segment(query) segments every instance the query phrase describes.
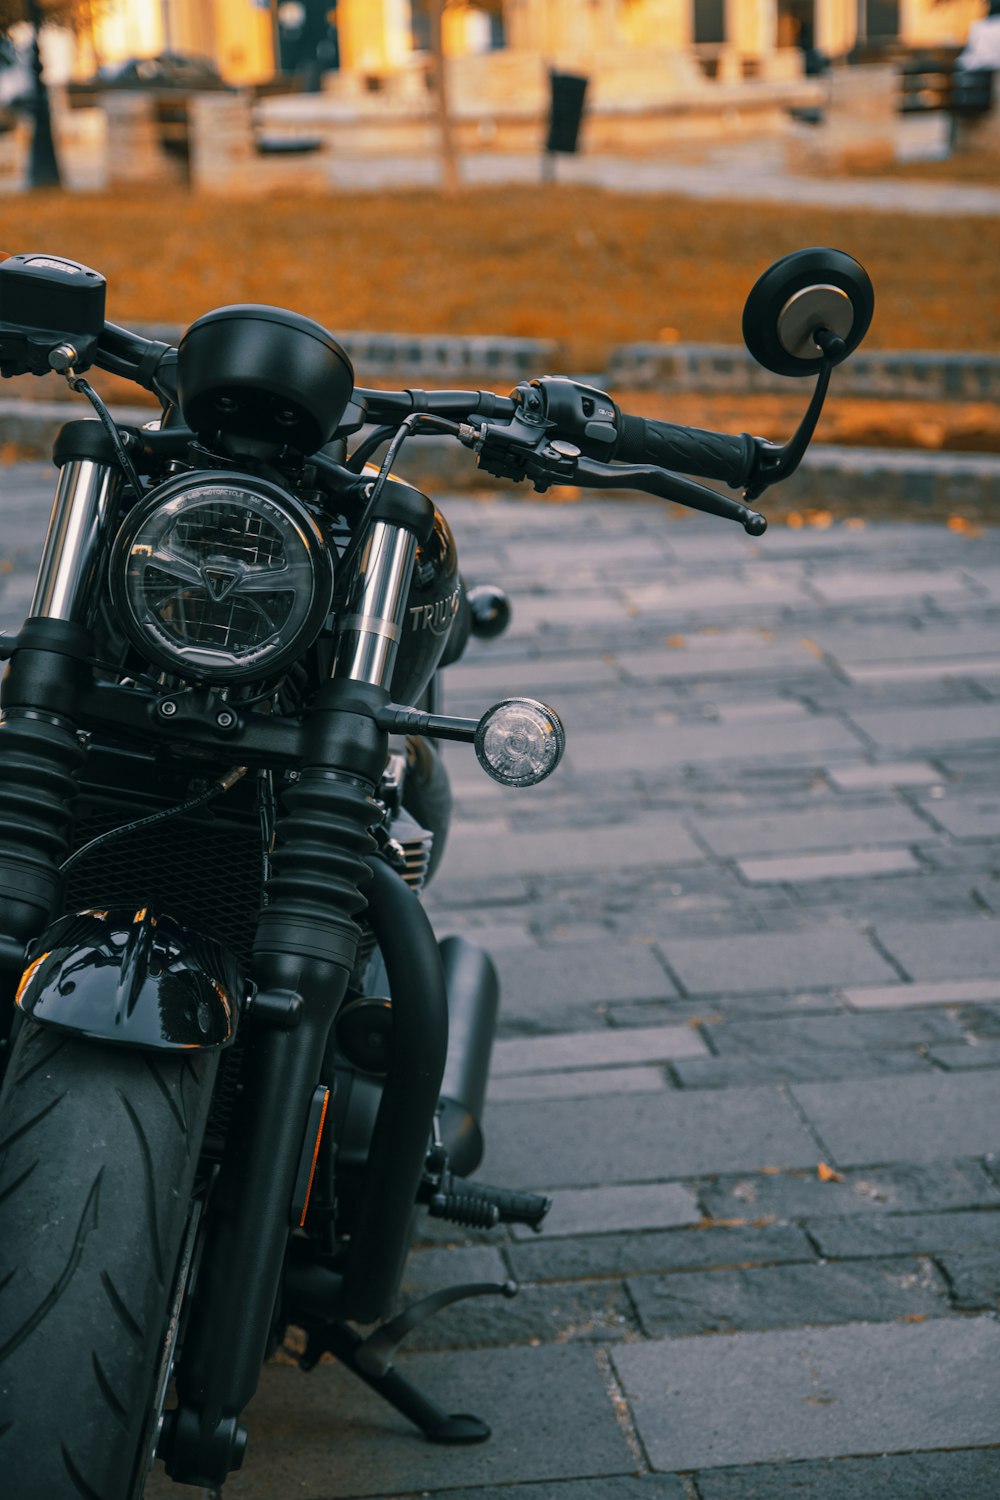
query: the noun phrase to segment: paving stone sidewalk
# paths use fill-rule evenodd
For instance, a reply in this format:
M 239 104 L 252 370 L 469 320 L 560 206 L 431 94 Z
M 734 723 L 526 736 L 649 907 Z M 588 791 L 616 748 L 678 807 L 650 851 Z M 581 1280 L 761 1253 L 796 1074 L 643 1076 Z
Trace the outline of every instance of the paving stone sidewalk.
M 567 759 L 548 784 L 523 793 L 496 787 L 464 749 L 448 750 L 457 812 L 441 871 L 426 898 L 440 932 L 460 932 L 491 949 L 501 974 L 504 1013 L 486 1118 L 486 1181 L 555 1192 L 547 1229 L 471 1235 L 425 1222 L 409 1274 L 414 1294 L 466 1280 L 517 1278 L 519 1298 L 459 1303 L 419 1330 L 400 1364 L 448 1409 L 476 1411 L 493 1425 L 493 1441 L 467 1450 L 433 1448 L 336 1366 L 269 1365 L 252 1409 L 247 1467 L 224 1490 L 236 1500 L 402 1500 L 402 1496 L 531 1500 L 990 1500 L 1000 1493 L 1000 909 L 1000 791 L 1000 534 L 901 524 L 774 530 L 753 542 L 732 526 L 645 504 L 443 501 L 457 534 L 467 579 L 504 582 L 515 603 L 511 631 L 448 671 L 447 709 L 476 715 L 493 698 L 525 690 L 558 706 L 568 727 Z M 24 564 L 44 518 L 42 469 L 21 467 L 0 472 L 7 522 L 0 574 L 0 624 L 14 624 L 31 590 Z M 157 1480 L 153 1497 L 191 1493 Z

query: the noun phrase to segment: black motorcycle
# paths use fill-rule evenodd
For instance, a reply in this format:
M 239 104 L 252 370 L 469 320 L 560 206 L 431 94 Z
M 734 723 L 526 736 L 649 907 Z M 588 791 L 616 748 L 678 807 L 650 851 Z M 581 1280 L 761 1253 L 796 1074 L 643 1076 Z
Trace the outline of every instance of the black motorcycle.
M 28 620 L 6 644 L 0 731 L 0 974 L 5 1082 L 0 1103 L 0 1475 L 11 1500 L 134 1500 L 157 1458 L 175 1480 L 217 1489 L 244 1458 L 244 1411 L 263 1363 L 290 1325 L 305 1331 L 305 1368 L 329 1351 L 437 1443 L 481 1442 L 489 1430 L 476 1416 L 445 1414 L 401 1376 L 392 1358 L 409 1329 L 458 1297 L 516 1291 L 510 1284 L 458 1286 L 395 1310 L 417 1210 L 467 1226 L 542 1222 L 546 1198 L 467 1181 L 482 1156 L 481 1117 L 499 996 L 489 956 L 461 938 L 437 943 L 417 895 L 447 835 L 448 785 L 434 740 L 469 741 L 487 772 L 511 787 L 535 784 L 554 770 L 564 745 L 558 716 L 530 698 L 505 699 L 475 721 L 441 713 L 436 676 L 474 634 L 502 629 L 507 606 L 499 589 L 465 590 L 449 525 L 431 501 L 392 472 L 407 440 L 447 433 L 471 450 L 485 472 L 515 481 L 643 491 L 765 531 L 751 501 L 795 469 L 814 430 L 833 367 L 862 341 L 874 303 L 867 275 L 847 254 L 816 248 L 786 256 L 761 277 L 747 301 L 743 331 L 752 353 L 772 371 L 819 376 L 806 416 L 788 445 L 685 428 L 624 414 L 605 393 L 562 376 L 525 382 L 506 397 L 487 392 L 358 390 L 344 349 L 315 321 L 268 305 L 225 306 L 195 321 L 175 349 L 105 322 L 103 277 L 59 256 L 15 255 L 0 263 L 0 375 L 60 373 L 98 413 L 64 425 L 53 450 L 59 478 Z M 163 418 L 139 428 L 117 425 L 83 374 L 92 366 L 127 377 L 158 396 Z M 738 501 L 683 476 L 693 473 L 743 490 Z

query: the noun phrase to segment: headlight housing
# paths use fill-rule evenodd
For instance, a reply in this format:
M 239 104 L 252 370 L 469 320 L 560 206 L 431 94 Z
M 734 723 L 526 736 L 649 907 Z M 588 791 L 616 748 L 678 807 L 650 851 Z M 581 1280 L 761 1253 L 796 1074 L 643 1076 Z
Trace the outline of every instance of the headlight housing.
M 250 474 L 197 470 L 155 487 L 126 517 L 113 546 L 108 570 L 111 601 L 129 640 L 147 660 L 186 680 L 222 685 L 254 681 L 273 676 L 301 655 L 316 637 L 331 609 L 333 582 L 332 556 L 319 526 L 302 502 L 276 485 Z

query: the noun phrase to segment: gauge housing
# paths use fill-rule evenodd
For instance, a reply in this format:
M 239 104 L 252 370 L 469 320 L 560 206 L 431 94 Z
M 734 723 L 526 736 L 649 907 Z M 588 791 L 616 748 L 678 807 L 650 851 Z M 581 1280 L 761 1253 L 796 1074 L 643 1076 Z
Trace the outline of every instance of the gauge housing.
M 354 386 L 354 370 L 346 351 L 323 326 L 296 312 L 261 304 L 237 304 L 216 309 L 195 321 L 182 337 L 177 352 L 178 403 L 185 422 L 203 437 L 222 433 L 231 438 L 288 446 L 303 454 L 312 454 L 332 438 L 351 399 Z
M 109 562 L 109 592 L 114 609 L 129 640 L 146 660 L 185 680 L 222 686 L 262 680 L 275 675 L 303 654 L 314 641 L 330 612 L 333 590 L 333 564 L 330 549 L 316 520 L 300 500 L 271 482 L 248 474 L 197 470 L 172 479 L 152 490 L 126 517 L 113 546 Z

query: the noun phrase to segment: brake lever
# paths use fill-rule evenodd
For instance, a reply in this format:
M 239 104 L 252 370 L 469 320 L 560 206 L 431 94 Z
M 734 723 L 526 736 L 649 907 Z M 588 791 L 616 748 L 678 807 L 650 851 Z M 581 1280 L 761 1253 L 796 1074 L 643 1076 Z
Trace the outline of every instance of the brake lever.
M 542 493 L 552 485 L 577 485 L 593 488 L 633 488 L 722 518 L 739 522 L 751 536 L 761 536 L 767 528 L 766 517 L 737 501 L 695 481 L 653 465 L 626 466 L 610 464 L 583 456 L 575 444 L 561 440 L 548 440 L 547 433 L 555 424 L 537 412 L 520 410 L 508 424 L 462 424 L 459 439 L 477 453 L 479 466 L 496 477 L 532 481 L 536 490 Z
M 761 536 L 767 528 L 766 517 L 739 502 L 695 481 L 656 466 L 618 466 L 582 458 L 576 464 L 574 483 L 596 488 L 621 488 L 636 489 L 724 519 L 738 521 L 751 536 Z
M 767 528 L 767 518 L 739 502 L 693 480 L 653 465 L 613 465 L 584 457 L 568 443 L 557 442 L 527 459 L 527 477 L 535 480 L 536 488 L 541 489 L 552 483 L 580 485 L 591 488 L 619 488 L 639 490 L 721 518 L 739 522 L 751 536 L 761 536 Z

